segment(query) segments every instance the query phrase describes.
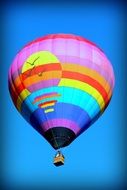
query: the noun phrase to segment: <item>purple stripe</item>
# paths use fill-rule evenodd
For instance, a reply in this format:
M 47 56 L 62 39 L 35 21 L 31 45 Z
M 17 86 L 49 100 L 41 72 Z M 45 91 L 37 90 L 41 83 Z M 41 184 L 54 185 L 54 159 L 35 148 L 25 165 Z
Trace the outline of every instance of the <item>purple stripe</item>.
M 61 127 L 65 127 L 70 129 L 77 135 L 80 130 L 79 126 L 74 122 L 70 120 L 64 119 L 51 119 L 53 120 L 49 120 L 41 124 L 41 128 L 42 127 L 44 131 L 46 131 L 51 128 L 61 126 Z
M 58 86 L 58 84 L 60 80 L 61 79 L 50 79 L 52 80 L 47 80 L 36 83 L 26 88 L 31 92 L 33 92 L 39 90 L 43 88 L 45 88 L 53 86 Z
M 113 68 L 112 71 L 112 76 L 110 73 L 110 75 L 106 72 L 105 71 L 105 70 L 96 64 L 95 64 L 92 62 L 88 60 L 79 58 L 77 57 L 69 56 L 57 55 L 57 56 L 63 64 L 64 63 L 70 63 L 74 64 L 72 63 L 79 65 L 77 64 L 84 66 L 88 67 L 86 68 L 91 68 L 91 69 L 96 71 L 97 72 L 103 77 L 105 78 L 105 79 L 109 84 L 112 90 L 114 86 L 114 79 Z M 13 74 L 13 78 L 16 79 L 19 75 L 19 74 L 21 71 L 21 66 L 18 71 L 19 72 L 15 71 Z

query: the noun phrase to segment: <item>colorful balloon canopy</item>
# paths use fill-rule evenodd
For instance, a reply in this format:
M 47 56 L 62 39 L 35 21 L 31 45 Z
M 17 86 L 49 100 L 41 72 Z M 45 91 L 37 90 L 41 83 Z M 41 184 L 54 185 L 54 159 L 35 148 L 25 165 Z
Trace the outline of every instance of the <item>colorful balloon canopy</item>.
M 33 41 L 24 47 L 16 56 L 9 70 L 9 88 L 11 96 L 15 106 L 21 114 L 41 135 L 45 137 L 50 144 L 56 149 L 69 145 L 75 138 L 83 132 L 102 114 L 109 103 L 112 95 L 114 84 L 114 75 L 112 66 L 102 50 L 93 43 L 79 36 L 68 34 L 51 34 Z

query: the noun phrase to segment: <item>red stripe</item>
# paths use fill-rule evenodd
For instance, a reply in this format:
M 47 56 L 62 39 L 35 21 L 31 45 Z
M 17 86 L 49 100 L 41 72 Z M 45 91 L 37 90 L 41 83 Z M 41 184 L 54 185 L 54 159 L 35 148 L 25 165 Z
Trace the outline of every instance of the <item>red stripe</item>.
M 82 37 L 76 35 L 68 34 L 49 34 L 51 35 L 47 35 L 43 37 L 38 38 L 29 43 L 24 47 L 26 47 L 33 44 L 37 42 L 40 42 L 44 40 L 51 39 L 61 38 L 68 39 L 76 39 L 77 40 L 86 42 L 97 47 L 96 44 L 95 44 L 92 42 Z
M 19 95 L 24 89 L 26 89 L 25 86 L 23 86 L 22 82 L 16 89 Z
M 104 88 L 103 88 L 99 82 L 86 75 L 81 74 L 79 73 L 68 71 L 62 71 L 62 78 L 68 78 L 77 80 L 87 83 L 92 86 L 100 92 L 106 104 L 107 104 L 107 103 L 109 100 L 108 95 Z M 16 89 L 16 93 L 19 95 L 24 89 L 26 89 L 24 85 L 23 84 L 22 82 Z M 18 97 L 15 93 L 15 103 L 16 101 L 16 96 L 18 99 Z M 13 94 L 14 96 L 14 93 Z
M 105 101 L 105 104 L 108 100 L 108 95 L 104 88 L 103 88 L 99 82 L 86 75 L 81 74 L 79 73 L 68 71 L 62 71 L 62 78 L 68 78 L 77 80 L 87 83 L 92 86 L 100 92 Z M 22 91 L 23 90 L 25 89 L 25 85 L 24 87 L 22 83 L 17 87 L 16 91 L 17 89 L 17 91 L 19 95 Z
M 58 70 L 56 71 L 61 70 L 62 70 L 60 63 L 51 63 L 49 64 L 41 65 L 34 67 L 36 68 L 30 69 L 26 71 L 22 74 L 21 73 L 22 79 L 23 80 L 24 80 L 30 76 L 32 76 L 38 74 L 42 72 L 52 71 L 53 70 Z
M 53 101 L 49 101 L 39 104 L 38 106 L 40 107 L 47 104 L 52 103 L 58 102 L 55 100 L 51 100 Z
M 47 72 L 48 71 L 52 71 L 54 68 L 56 71 L 61 70 L 61 68 L 60 64 L 55 63 L 55 65 L 53 64 L 49 64 L 41 66 L 37 66 L 35 69 L 35 71 L 32 71 L 30 74 L 30 76 L 37 74 L 40 72 L 42 72 L 42 69 Z M 25 89 L 27 88 L 22 84 L 24 83 L 19 83 L 21 84 L 18 86 L 17 86 L 16 90 L 18 93 L 19 94 Z M 32 69 L 31 69 L 29 70 L 28 70 L 22 74 L 21 73 L 22 82 L 24 81 L 23 80 L 27 79 L 29 77 L 28 74 Z
M 77 79 L 75 80 L 81 81 L 87 83 L 96 89 L 100 92 L 106 104 L 108 101 L 109 101 L 107 92 L 105 90 L 100 84 L 100 83 L 90 77 L 79 73 L 67 71 L 63 71 L 62 74 L 62 78 Z
M 9 91 L 11 95 L 14 105 L 16 106 L 17 98 L 17 94 L 16 93 L 11 86 L 10 84 L 9 89 Z
M 25 88 L 24 83 L 20 83 L 20 85 L 18 86 L 16 86 L 17 100 L 18 98 L 18 97 L 22 91 L 26 89 L 26 86 Z
M 44 95 L 40 97 L 36 98 L 35 99 L 33 103 L 33 104 L 37 102 L 46 98 L 55 97 L 61 96 L 59 95 L 61 94 L 54 93 L 55 94 Z

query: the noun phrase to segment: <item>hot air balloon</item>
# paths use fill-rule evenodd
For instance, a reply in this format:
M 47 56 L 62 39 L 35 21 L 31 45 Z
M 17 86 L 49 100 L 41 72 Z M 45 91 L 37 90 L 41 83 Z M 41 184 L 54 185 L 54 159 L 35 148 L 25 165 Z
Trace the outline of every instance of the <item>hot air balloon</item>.
M 9 89 L 11 97 L 16 108 L 21 114 L 30 124 L 35 129 L 49 142 L 54 149 L 59 149 L 69 145 L 73 141 L 97 120 L 102 114 L 110 102 L 112 96 L 114 84 L 114 74 L 112 66 L 102 50 L 93 43 L 82 37 L 70 34 L 52 34 L 39 38 L 26 45 L 22 50 L 18 52 L 9 70 Z M 54 164 L 57 166 L 64 164 L 64 157 L 59 150 L 54 159 Z

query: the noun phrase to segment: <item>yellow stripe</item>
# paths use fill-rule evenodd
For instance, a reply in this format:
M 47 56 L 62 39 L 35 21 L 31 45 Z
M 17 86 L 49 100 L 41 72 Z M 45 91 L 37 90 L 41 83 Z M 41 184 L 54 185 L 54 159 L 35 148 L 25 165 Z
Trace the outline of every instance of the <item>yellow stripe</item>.
M 23 100 L 29 95 L 30 95 L 30 92 L 26 89 L 24 89 L 20 94 L 18 97 L 17 102 L 16 106 L 17 104 L 17 108 L 20 112 L 21 110 L 21 105 Z
M 54 111 L 54 109 L 52 108 L 48 109 L 47 108 L 44 112 L 46 113 Z
M 64 86 L 76 88 L 81 90 L 89 94 L 95 98 L 98 103 L 100 107 L 100 108 L 103 112 L 103 109 L 105 105 L 105 104 L 104 100 L 101 94 L 94 88 L 86 83 L 79 81 L 71 79 L 61 79 L 60 84 L 59 82 L 59 86 Z
M 56 104 L 54 103 L 49 103 L 45 105 L 40 106 L 42 107 L 40 108 L 44 108 L 50 106 L 54 106 Z

